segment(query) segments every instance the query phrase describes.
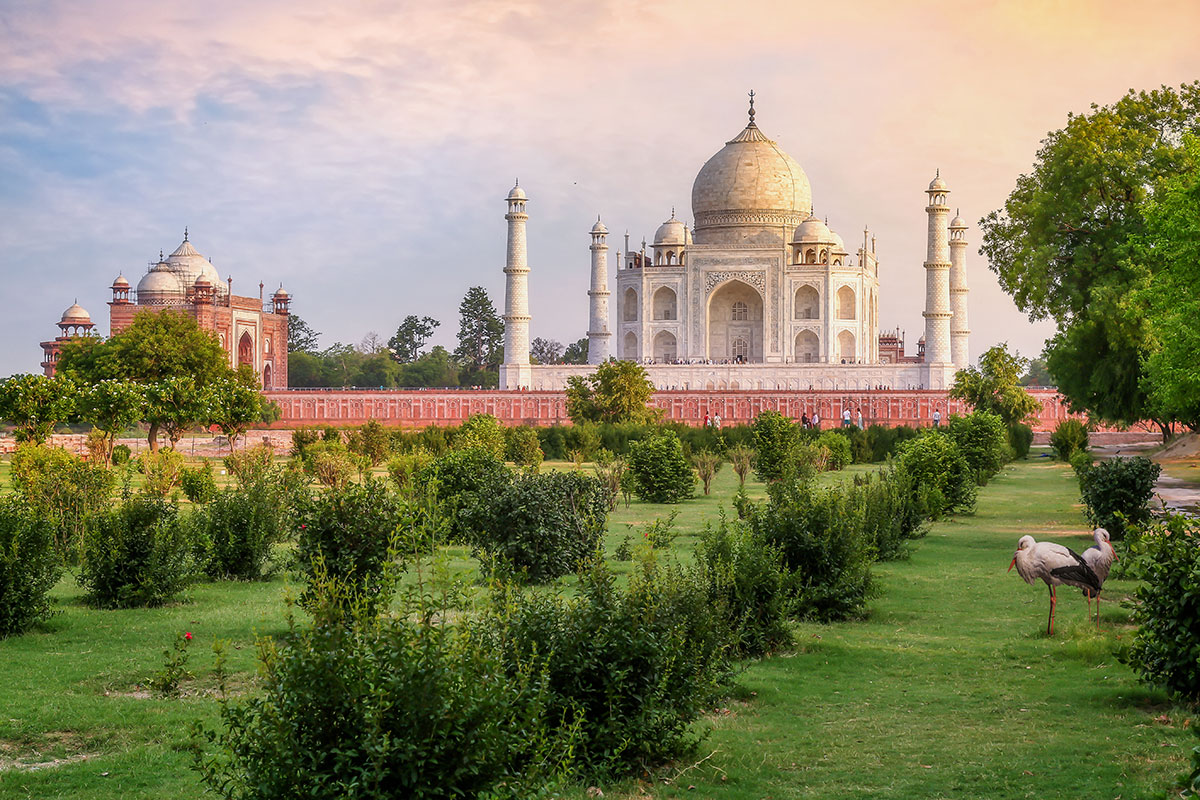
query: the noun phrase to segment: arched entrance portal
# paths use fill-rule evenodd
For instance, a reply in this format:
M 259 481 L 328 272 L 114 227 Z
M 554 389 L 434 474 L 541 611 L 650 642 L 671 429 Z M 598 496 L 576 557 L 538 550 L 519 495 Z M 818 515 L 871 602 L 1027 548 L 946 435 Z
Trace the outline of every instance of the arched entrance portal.
M 254 366 L 254 347 L 252 338 L 248 332 L 244 332 L 239 340 L 238 347 L 238 366 L 245 365 Z
M 763 301 L 759 293 L 746 283 L 732 279 L 720 286 L 710 297 L 708 302 L 706 335 L 707 345 L 707 359 L 717 362 L 761 363 L 764 359 L 764 344 Z

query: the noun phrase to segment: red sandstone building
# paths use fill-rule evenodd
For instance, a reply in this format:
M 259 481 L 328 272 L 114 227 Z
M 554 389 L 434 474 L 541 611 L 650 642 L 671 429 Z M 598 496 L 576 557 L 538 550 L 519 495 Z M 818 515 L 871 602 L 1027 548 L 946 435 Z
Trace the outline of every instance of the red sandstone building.
M 281 287 L 271 296 L 269 304 L 265 303 L 260 282 L 258 297 L 237 296 L 232 293 L 233 278 L 222 281 L 214 266 L 191 245 L 186 229 L 183 241 L 172 254 L 153 263 L 134 289 L 122 274 L 111 285 L 110 333 L 114 334 L 128 327 L 139 312 L 168 310 L 189 315 L 205 330 L 214 332 L 228 354 L 231 368 L 249 364 L 261 378 L 264 389 L 287 387 L 289 294 Z M 87 311 L 76 303 L 66 310 L 58 324 L 63 334 L 51 341 L 41 343 L 45 356 L 41 365 L 46 375 L 54 375 L 61 347 L 74 336 L 89 335 L 94 325 Z

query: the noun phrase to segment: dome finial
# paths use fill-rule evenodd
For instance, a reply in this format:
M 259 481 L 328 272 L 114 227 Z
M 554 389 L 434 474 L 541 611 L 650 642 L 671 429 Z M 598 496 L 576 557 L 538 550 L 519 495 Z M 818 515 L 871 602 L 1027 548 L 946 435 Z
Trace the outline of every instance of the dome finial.
M 185 242 L 189 241 L 188 240 L 188 230 L 187 226 L 185 226 L 184 239 Z
M 754 104 L 755 93 L 752 89 L 749 93 L 749 125 L 755 125 L 754 119 L 755 115 Z

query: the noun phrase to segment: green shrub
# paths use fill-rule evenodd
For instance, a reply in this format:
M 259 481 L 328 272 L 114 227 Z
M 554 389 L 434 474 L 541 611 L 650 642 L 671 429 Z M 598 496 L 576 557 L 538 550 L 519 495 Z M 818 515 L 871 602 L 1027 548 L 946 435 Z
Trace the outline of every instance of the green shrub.
M 453 447 L 458 450 L 471 449 L 480 449 L 503 461 L 506 455 L 506 438 L 504 425 L 495 417 L 488 414 L 473 414 L 462 425 L 454 438 Z
M 359 606 L 347 621 L 340 587 L 329 581 L 318 588 L 312 605 L 315 619 L 311 628 L 301 628 L 289 612 L 287 633 L 260 647 L 261 690 L 244 700 L 219 702 L 220 729 L 205 729 L 194 753 L 203 782 L 212 793 L 231 800 L 353 800 L 482 798 L 504 800 L 545 797 L 561 784 L 571 763 L 572 729 L 561 733 L 552 727 L 562 717 L 549 709 L 544 674 L 531 664 L 499 659 L 493 644 L 463 626 L 445 626 L 446 611 L 407 602 L 392 616 L 380 617 Z
M 845 463 L 869 463 L 875 460 L 871 441 L 865 429 L 858 428 L 857 426 L 847 427 L 842 426 L 825 431 L 843 438 L 849 446 L 849 455 Z
M 290 455 L 294 457 L 302 460 L 306 459 L 308 447 L 321 441 L 321 432 L 315 428 L 297 428 L 292 433 L 292 441 Z
M 99 608 L 123 608 L 159 606 L 171 599 L 187 585 L 192 577 L 192 543 L 188 527 L 179 519 L 177 506 L 155 497 L 132 496 L 108 512 L 92 517 L 84 536 L 78 582 L 85 590 L 85 602 Z
M 206 460 L 198 467 L 194 468 L 185 467 L 182 471 L 180 478 L 181 487 L 185 497 L 194 504 L 204 504 L 211 501 L 218 491 L 211 462 Z
M 506 455 L 508 460 L 519 466 L 531 468 L 536 471 L 543 461 L 544 455 L 540 446 L 537 432 L 532 427 L 522 426 L 515 426 L 507 430 Z
M 111 455 L 111 462 L 114 467 L 123 466 L 131 460 L 132 456 L 132 452 L 128 445 L 119 444 L 114 446 Z
M 313 495 L 299 505 L 296 516 L 299 530 L 296 557 L 298 571 L 310 585 L 319 577 L 337 580 L 356 597 L 362 597 L 370 604 L 377 602 L 386 587 L 385 567 L 400 555 L 403 540 L 411 536 L 417 522 L 416 506 L 402 500 L 380 480 L 369 479 L 361 485 L 355 484 Z M 304 600 L 311 600 L 311 587 Z
M 869 425 L 866 431 L 867 442 L 871 449 L 871 462 L 883 462 L 887 457 L 895 455 L 900 444 L 921 434 L 917 429 L 907 426 L 888 427 L 877 424 Z
M 576 726 L 580 737 L 574 749 L 579 775 L 589 781 L 635 775 L 693 752 L 698 739 L 690 726 L 713 704 L 728 676 L 727 647 L 730 635 L 719 616 L 712 613 L 707 591 L 692 575 L 675 566 L 644 560 L 630 577 L 627 588 L 622 589 L 600 561 L 580 575 L 577 595 L 568 598 L 554 591 L 507 592 L 497 596 L 492 613 L 476 626 L 482 637 L 489 637 L 503 654 L 509 677 L 518 677 L 531 661 L 542 662 L 548 694 L 544 715 L 566 727 Z
M 834 430 L 828 430 L 821 433 L 817 438 L 815 444 L 828 452 L 825 463 L 825 468 L 832 471 L 839 471 L 852 462 L 853 456 L 850 441 L 846 436 Z
M 1071 466 L 1082 488 L 1084 477 L 1087 472 L 1093 467 L 1094 460 L 1091 454 L 1086 450 L 1079 450 L 1072 455 L 1070 461 Z
M 1008 426 L 1008 443 L 1015 460 L 1022 460 L 1027 458 L 1031 448 L 1034 436 L 1032 427 L 1022 423 L 1016 423 Z
M 432 462 L 434 456 L 423 450 L 416 450 L 394 456 L 389 460 L 387 468 L 389 476 L 399 491 L 406 492 L 413 488 L 417 474 Z
M 115 475 L 101 465 L 90 463 L 60 448 L 22 443 L 14 452 L 11 461 L 11 479 L 14 491 L 28 510 L 38 518 L 50 522 L 54 532 L 55 549 L 63 561 L 75 561 L 89 517 L 108 509 L 115 484 Z
M 581 562 L 593 556 L 600 546 L 611 502 L 609 490 L 599 479 L 574 472 L 550 472 L 543 474 L 528 473 L 516 476 L 494 492 L 474 494 L 460 509 L 459 518 L 465 528 L 472 532 L 472 543 L 510 573 L 514 573 L 534 582 L 544 582 L 575 571 Z
M 211 578 L 258 580 L 268 577 L 272 572 L 271 557 L 273 545 L 287 538 L 290 515 L 284 492 L 267 478 L 251 484 L 228 488 L 217 493 L 205 507 L 194 512 L 192 520 L 197 532 L 196 539 L 203 553 L 203 571 Z
M 709 495 L 712 481 L 719 472 L 725 460 L 719 455 L 706 451 L 699 451 L 693 458 L 697 474 L 702 484 L 705 496 Z
M 230 475 L 241 485 L 256 483 L 264 479 L 274 469 L 274 449 L 268 445 L 263 444 L 245 448 L 224 458 L 223 462 Z
M 731 634 L 730 655 L 740 658 L 761 656 L 789 645 L 793 639 L 787 621 L 791 613 L 792 599 L 788 591 L 788 578 L 779 551 L 759 537 L 742 522 L 729 523 L 722 514 L 717 528 L 706 526 L 696 547 L 696 569 L 707 591 L 709 604 L 714 613 L 722 616 Z
M 890 468 L 873 475 L 857 476 L 849 496 L 861 518 L 866 538 L 872 545 L 876 560 L 888 561 L 908 557 L 907 541 L 925 535 L 926 512 L 914 480 L 902 470 Z
M 660 503 L 678 503 L 693 496 L 696 478 L 693 468 L 684 453 L 679 439 L 673 433 L 667 432 L 631 444 L 628 471 L 634 483 L 636 496 L 647 502 Z
M 796 426 L 792 420 L 775 411 L 764 411 L 755 418 L 752 427 L 754 435 L 755 461 L 755 471 L 761 481 L 768 483 L 782 480 L 792 472 L 795 446 L 798 440 Z
M 390 435 L 381 423 L 375 419 L 370 419 L 363 425 L 351 431 L 347 441 L 347 450 L 367 459 L 372 466 L 376 466 L 386 461 L 390 448 Z
M 417 472 L 415 483 L 418 493 L 435 496 L 441 513 L 449 522 L 448 536 L 454 542 L 468 542 L 472 540 L 473 529 L 460 517 L 460 511 L 472 503 L 477 495 L 484 497 L 497 496 L 513 479 L 513 473 L 499 458 L 482 449 L 472 448 L 463 450 L 450 450 Z
M 929 431 L 918 437 L 905 442 L 898 447 L 897 465 L 916 482 L 916 491 L 926 498 L 929 516 L 936 519 L 946 512 L 970 512 L 974 507 L 977 490 L 977 485 L 967 461 L 952 439 L 940 431 Z
M 1142 580 L 1135 592 L 1132 620 L 1137 626 L 1132 643 L 1118 654 L 1122 660 L 1133 668 L 1141 680 L 1164 688 L 1176 698 L 1191 704 L 1200 703 L 1200 522 L 1174 514 L 1164 522 L 1146 529 L 1131 545 L 1131 555 L 1134 561 L 1133 576 Z
M 818 489 L 810 484 L 787 482 L 773 485 L 768 504 L 750 509 L 749 523 L 756 534 L 779 551 L 789 575 L 789 590 L 794 598 L 795 612 L 800 618 L 826 622 L 847 619 L 861 614 L 876 588 L 869 569 L 875 555 L 860 512 L 842 489 Z
M 1142 525 L 1150 520 L 1149 501 L 1153 495 L 1156 482 L 1161 472 L 1161 465 L 1141 456 L 1127 458 L 1115 458 L 1097 463 L 1084 471 L 1080 477 L 1081 492 L 1087 516 L 1093 527 L 1105 527 L 1113 540 L 1122 540 L 1128 527 Z
M 950 419 L 948 427 L 949 435 L 965 459 L 977 485 L 984 486 L 1012 456 L 1008 444 L 1008 432 L 1002 419 L 997 415 L 982 411 L 975 411 L 969 415 L 961 417 L 955 416 Z
M 138 469 L 144 477 L 142 492 L 156 498 L 165 498 L 175 489 L 180 486 L 185 460 L 182 454 L 170 448 L 162 448 L 155 452 L 146 451 L 137 458 Z
M 1070 418 L 1060 422 L 1050 436 L 1049 442 L 1057 457 L 1061 461 L 1069 463 L 1076 452 L 1088 450 L 1089 442 L 1087 427 L 1079 419 Z
M 342 488 L 353 479 L 358 467 L 355 459 L 343 444 L 336 441 L 324 440 L 322 442 L 309 446 L 306 451 L 306 458 L 303 463 L 303 467 L 306 472 L 316 478 L 318 482 L 327 487 Z
M 32 512 L 16 497 L 0 498 L 0 639 L 23 632 L 51 615 L 49 592 L 62 574 L 62 562 L 56 554 L 54 544 L 55 527 L 51 521 Z

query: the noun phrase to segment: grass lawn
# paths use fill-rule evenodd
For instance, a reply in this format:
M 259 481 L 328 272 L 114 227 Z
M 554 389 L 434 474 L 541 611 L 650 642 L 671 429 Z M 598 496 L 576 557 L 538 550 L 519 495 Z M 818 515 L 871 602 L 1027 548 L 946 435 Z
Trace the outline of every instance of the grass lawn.
M 866 620 L 827 626 L 800 625 L 794 651 L 746 666 L 734 697 L 701 726 L 710 732 L 694 761 L 665 770 L 652 781 L 602 787 L 606 797 L 834 798 L 1132 798 L 1161 796 L 1186 764 L 1193 738 L 1183 727 L 1184 715 L 1157 692 L 1140 687 L 1110 653 L 1120 637 L 1130 636 L 1125 609 L 1106 602 L 1101 635 L 1088 628 L 1083 597 L 1063 590 L 1054 638 L 1044 636 L 1047 592 L 1005 572 L 1018 538 L 1025 533 L 1070 544 L 1077 550 L 1090 545 L 1078 505 L 1077 485 L 1068 467 L 1038 460 L 1013 465 L 981 492 L 978 513 L 936 524 L 907 561 L 876 566 L 882 590 Z M 199 798 L 203 791 L 188 767 L 188 724 L 214 718 L 210 645 L 214 637 L 232 640 L 230 663 L 243 689 L 253 680 L 255 636 L 280 630 L 285 579 L 262 583 L 198 584 L 185 601 L 162 609 L 118 612 L 89 610 L 80 604 L 78 587 L 67 578 L 55 590 L 63 613 L 38 632 L 0 642 L 0 798 Z M 162 665 L 163 651 L 181 629 L 194 632 L 189 667 L 197 676 L 180 700 L 147 698 L 138 685 Z M 732 501 L 738 480 L 726 464 L 711 494 L 678 506 L 676 551 L 687 554 L 699 529 Z M 605 546 L 610 555 L 625 536 L 640 540 L 639 528 L 669 510 L 636 502 L 613 513 Z M 449 553 L 452 568 L 470 567 L 465 549 Z M 1112 580 L 1105 594 L 1115 599 L 1133 587 Z M 761 484 L 749 483 L 751 497 L 763 495 Z

